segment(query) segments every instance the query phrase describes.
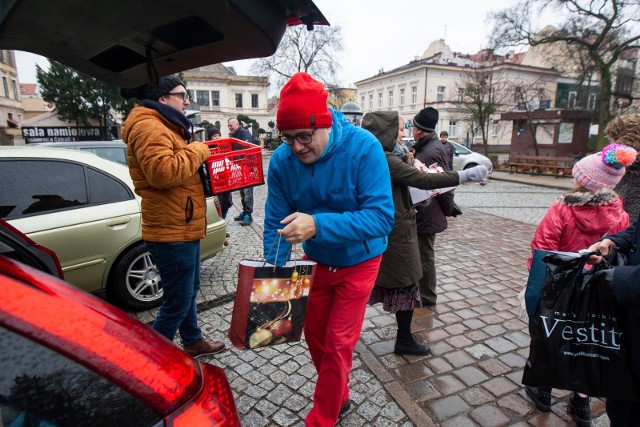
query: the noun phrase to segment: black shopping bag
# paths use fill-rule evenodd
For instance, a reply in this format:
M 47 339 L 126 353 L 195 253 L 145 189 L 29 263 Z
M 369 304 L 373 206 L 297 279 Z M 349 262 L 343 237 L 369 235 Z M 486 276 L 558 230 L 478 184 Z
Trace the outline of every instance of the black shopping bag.
M 536 311 L 544 285 L 546 272 L 546 265 L 544 262 L 544 257 L 554 251 L 534 249 L 531 265 L 525 291 L 525 296 L 526 310 L 529 321 L 529 331 L 532 336 L 533 332 L 533 320 L 535 317 Z
M 237 348 L 248 349 L 301 340 L 308 296 L 315 272 L 316 263 L 308 260 L 289 261 L 283 267 L 276 267 L 263 261 L 242 260 L 239 265 L 238 284 L 228 337 Z
M 552 253 L 544 257 L 546 268 L 545 282 L 533 322 L 533 333 L 530 346 L 530 354 L 524 370 L 523 384 L 538 387 L 549 387 L 579 392 L 595 397 L 605 397 L 632 400 L 638 396 L 630 371 L 626 348 L 626 339 L 622 327 L 620 315 L 611 290 L 606 286 L 590 282 L 593 272 L 609 265 L 597 266 L 590 271 L 583 269 L 590 254 L 570 254 Z

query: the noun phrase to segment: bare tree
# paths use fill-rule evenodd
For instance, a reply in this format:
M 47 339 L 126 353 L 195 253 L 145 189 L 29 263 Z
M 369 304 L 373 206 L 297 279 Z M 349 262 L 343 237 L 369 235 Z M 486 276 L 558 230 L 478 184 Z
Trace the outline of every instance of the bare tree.
M 598 122 L 599 126 L 598 149 L 605 144 L 604 129 L 610 118 L 610 113 L 613 96 L 613 80 L 612 71 L 621 54 L 626 51 L 638 48 L 640 39 L 640 3 L 636 0 L 521 0 L 513 6 L 493 14 L 489 17 L 494 23 L 492 34 L 492 42 L 495 48 L 526 45 L 533 46 L 548 44 L 563 44 L 576 46 L 579 51 L 583 51 L 597 71 L 600 81 L 600 96 L 598 100 Z M 543 32 L 533 28 L 532 18 L 534 13 L 553 7 L 556 15 L 565 17 L 559 28 Z
M 343 51 L 341 26 L 317 26 L 310 32 L 303 26 L 288 27 L 275 54 L 270 57 L 260 59 L 251 66 L 251 73 L 269 76 L 270 80 L 278 91 L 294 73 L 302 71 L 307 72 L 323 82 L 327 86 L 337 86 L 337 73 L 339 66 L 336 60 L 336 53 Z
M 497 111 L 497 102 L 496 95 L 502 94 L 500 78 L 498 79 L 492 67 L 478 67 L 470 70 L 466 72 L 464 78 L 457 84 L 458 94 L 458 100 L 463 111 L 463 118 L 472 122 L 473 134 L 481 133 L 484 154 L 488 155 L 488 137 L 491 124 L 492 115 Z

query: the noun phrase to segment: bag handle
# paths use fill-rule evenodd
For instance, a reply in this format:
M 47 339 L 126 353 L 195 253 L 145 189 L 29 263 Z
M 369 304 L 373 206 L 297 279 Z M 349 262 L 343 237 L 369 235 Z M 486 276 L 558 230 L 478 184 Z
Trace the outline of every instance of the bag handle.
M 282 236 L 280 233 L 277 233 L 277 240 L 274 240 L 271 245 L 267 254 L 267 257 L 269 257 L 273 249 L 274 245 L 276 246 L 275 258 L 277 262 L 279 252 L 280 244 Z M 289 248 L 286 258 L 290 258 L 293 250 L 294 257 L 293 262 L 294 260 L 294 269 L 296 266 L 296 261 L 295 257 L 297 256 L 296 245 L 292 244 Z M 275 262 L 273 268 L 274 272 L 277 267 Z M 267 262 L 266 257 L 264 262 L 263 267 L 265 266 Z

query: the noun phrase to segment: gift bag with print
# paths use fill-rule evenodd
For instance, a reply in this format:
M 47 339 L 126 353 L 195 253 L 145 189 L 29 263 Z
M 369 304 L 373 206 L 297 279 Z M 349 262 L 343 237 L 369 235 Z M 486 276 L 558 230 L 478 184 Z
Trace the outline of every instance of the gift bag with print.
M 307 301 L 315 272 L 316 262 L 304 260 L 289 261 L 281 268 L 262 261 L 242 260 L 239 265 L 238 284 L 228 337 L 236 348 L 250 349 L 300 340 L 302 333 Z
M 533 331 L 530 347 L 530 354 L 524 369 L 523 384 L 536 387 L 548 387 L 579 392 L 594 397 L 606 397 L 634 400 L 638 395 L 629 367 L 626 338 L 623 332 L 622 314 L 617 306 L 611 288 L 591 280 L 594 271 L 608 266 L 601 264 L 588 271 L 584 267 L 590 254 L 575 254 L 549 253 L 544 258 L 546 269 L 545 281 L 533 321 Z

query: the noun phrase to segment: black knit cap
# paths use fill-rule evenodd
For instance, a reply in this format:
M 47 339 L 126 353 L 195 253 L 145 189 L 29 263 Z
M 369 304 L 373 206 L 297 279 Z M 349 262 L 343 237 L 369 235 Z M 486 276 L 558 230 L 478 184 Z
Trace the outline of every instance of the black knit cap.
M 217 127 L 211 126 L 206 129 L 206 136 L 208 140 L 210 140 L 216 135 L 220 135 L 221 137 L 221 133 L 220 131 Z
M 156 101 L 161 97 L 168 94 L 173 89 L 178 86 L 184 86 L 184 84 L 178 77 L 170 75 L 170 76 L 161 77 L 157 84 L 148 83 L 132 89 L 121 89 L 121 94 L 125 99 L 136 98 L 140 100 L 146 99 Z
M 431 107 L 426 107 L 419 112 L 413 119 L 413 125 L 419 129 L 428 132 L 434 131 L 436 127 L 439 117 L 439 113 L 435 108 Z

